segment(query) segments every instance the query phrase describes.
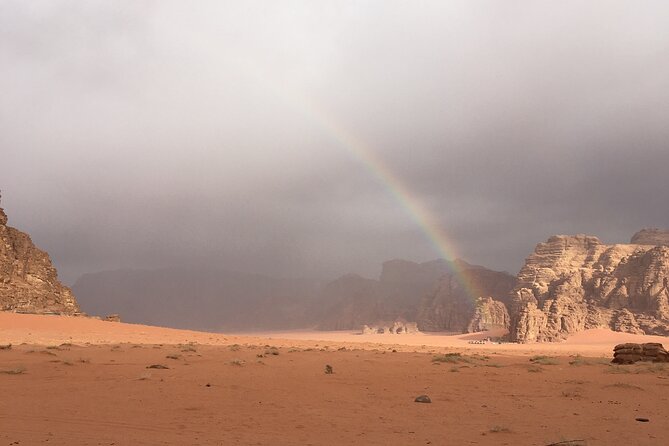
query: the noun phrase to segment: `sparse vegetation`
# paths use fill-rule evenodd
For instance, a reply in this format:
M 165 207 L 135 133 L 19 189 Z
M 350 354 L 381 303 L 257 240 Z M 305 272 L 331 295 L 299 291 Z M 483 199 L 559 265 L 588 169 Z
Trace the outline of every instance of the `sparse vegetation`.
M 279 353 L 280 353 L 278 348 L 273 346 L 268 348 L 264 351 L 265 356 L 266 355 L 279 355 Z
M 229 362 L 230 365 L 239 366 L 243 366 L 245 362 L 243 360 L 239 359 L 234 359 Z
M 541 366 L 533 364 L 533 365 L 528 366 L 527 371 L 533 373 L 538 373 L 543 372 L 544 369 Z
M 21 365 L 15 367 L 11 369 L 1 370 L 0 371 L 1 374 L 14 375 L 18 375 L 22 374 L 26 372 L 26 367 Z
M 472 362 L 470 358 L 465 356 L 462 356 L 461 353 L 448 353 L 440 355 L 435 355 L 432 360 L 433 363 L 468 363 Z
M 604 386 L 606 388 L 616 388 L 634 390 L 639 390 L 643 391 L 644 389 L 641 387 L 632 384 L 620 382 L 615 383 Z
M 530 358 L 529 361 L 535 364 L 544 365 L 558 365 L 559 361 L 554 357 L 546 356 L 542 355 L 538 355 Z
M 570 365 L 575 366 L 598 365 L 609 365 L 609 360 L 605 358 L 587 358 L 580 355 L 575 355 L 569 362 Z
M 239 351 L 241 348 L 242 347 L 238 344 L 233 344 L 229 346 L 229 350 L 232 351 Z
M 562 396 L 568 398 L 581 398 L 582 394 L 580 389 L 569 389 L 561 392 Z
M 610 365 L 605 371 L 605 373 L 614 374 L 629 374 L 631 373 L 630 369 L 624 366 L 616 365 Z
M 333 367 L 331 365 L 327 364 L 325 367 L 325 374 L 333 374 Z

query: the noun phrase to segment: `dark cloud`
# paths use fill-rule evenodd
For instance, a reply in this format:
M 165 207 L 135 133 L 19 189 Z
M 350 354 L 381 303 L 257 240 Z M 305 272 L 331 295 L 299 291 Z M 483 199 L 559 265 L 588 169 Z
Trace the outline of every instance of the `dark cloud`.
M 39 245 L 48 250 L 68 282 L 82 273 L 107 268 L 205 264 L 277 275 L 329 277 L 351 270 L 376 275 L 380 261 L 396 257 L 427 261 L 438 254 L 392 192 L 331 130 L 343 129 L 367 146 L 433 214 L 465 260 L 515 272 L 536 243 L 555 233 L 592 233 L 609 242 L 625 242 L 641 226 L 668 226 L 669 156 L 669 7 L 663 2 L 570 2 L 314 2 L 159 2 L 3 1 L 0 5 L 0 152 L 0 185 L 12 224 L 30 232 Z

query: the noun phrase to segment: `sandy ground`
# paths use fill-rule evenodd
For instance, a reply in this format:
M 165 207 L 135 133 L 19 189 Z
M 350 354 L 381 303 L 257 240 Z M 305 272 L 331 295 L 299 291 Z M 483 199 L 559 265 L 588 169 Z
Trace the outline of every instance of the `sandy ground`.
M 535 345 L 470 345 L 471 336 L 407 335 L 363 336 L 350 333 L 282 332 L 251 336 L 214 334 L 74 318 L 0 313 L 0 345 L 12 343 L 12 348 L 0 349 L 0 445 L 335 445 L 342 444 L 389 445 L 547 445 L 570 440 L 582 440 L 571 445 L 660 445 L 669 443 L 669 367 L 659 364 L 610 366 L 610 352 L 614 343 L 659 341 L 669 345 L 667 338 L 627 335 L 600 330 L 582 333 L 563 343 Z M 429 394 L 432 404 L 414 403 L 415 396 Z M 325 365 L 332 365 L 333 374 L 325 374 Z M 167 369 L 146 368 L 160 364 Z M 442 356 L 458 352 L 462 356 Z

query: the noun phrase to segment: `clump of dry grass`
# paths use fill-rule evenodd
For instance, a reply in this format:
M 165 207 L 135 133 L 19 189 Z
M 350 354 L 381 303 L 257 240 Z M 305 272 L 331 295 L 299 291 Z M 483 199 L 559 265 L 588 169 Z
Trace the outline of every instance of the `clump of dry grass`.
M 461 363 L 471 363 L 472 359 L 468 357 L 464 356 L 460 353 L 447 353 L 440 355 L 435 355 L 432 359 L 432 363 L 450 363 L 454 364 Z
M 543 355 L 538 355 L 530 358 L 529 361 L 535 364 L 546 365 L 559 365 L 559 360 L 558 362 L 557 358 Z
M 279 349 L 276 347 L 273 346 L 268 348 L 264 351 L 265 356 L 266 355 L 273 355 L 275 356 L 280 354 Z
M 642 391 L 645 390 L 641 387 L 632 384 L 620 382 L 615 383 L 604 386 L 606 388 L 616 388 L 632 390 L 640 390 Z
M 243 360 L 239 359 L 234 359 L 229 362 L 230 365 L 238 366 L 242 366 L 246 363 Z
M 1 370 L 0 369 L 0 373 L 10 375 L 19 375 L 25 373 L 26 371 L 27 370 L 25 366 L 20 365 L 11 369 Z

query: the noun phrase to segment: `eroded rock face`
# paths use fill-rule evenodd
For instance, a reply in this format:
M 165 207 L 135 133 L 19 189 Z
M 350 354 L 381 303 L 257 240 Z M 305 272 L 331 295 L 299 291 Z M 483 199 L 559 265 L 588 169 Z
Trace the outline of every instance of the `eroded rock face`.
M 611 363 L 622 364 L 633 364 L 640 361 L 663 362 L 669 362 L 669 354 L 660 343 L 646 343 L 642 344 L 632 343 L 626 343 L 624 344 L 619 344 L 614 347 L 614 358 Z
M 669 293 L 667 282 L 669 275 L 669 247 L 646 244 L 603 245 L 596 237 L 581 235 L 571 236 L 553 236 L 545 243 L 540 243 L 529 257 L 518 275 L 517 283 L 512 293 L 510 335 L 513 340 L 524 342 L 561 340 L 573 333 L 591 328 L 607 328 L 627 332 L 665 335 L 669 333 Z
M 654 228 L 646 228 L 634 234 L 631 240 L 631 244 L 637 244 L 658 246 L 659 245 L 669 246 L 669 230 L 665 230 Z
M 0 207 L 0 311 L 15 311 L 41 313 L 54 312 L 59 313 L 70 314 L 80 311 L 77 303 L 69 288 L 65 287 L 59 282 L 56 271 L 52 264 L 48 254 L 38 249 L 28 235 L 11 227 L 7 226 L 7 216 Z
M 508 273 L 494 271 L 478 266 L 468 264 L 462 261 L 458 261 L 459 274 L 449 274 L 443 275 L 432 292 L 422 300 L 417 320 L 419 329 L 423 331 L 445 331 L 464 332 L 494 322 L 501 322 L 505 328 L 509 325 L 508 312 L 505 320 L 504 312 L 510 290 L 514 288 L 515 278 Z M 478 304 L 482 305 L 477 316 Z M 476 301 L 481 297 L 486 297 L 481 301 Z
M 474 314 L 469 323 L 467 329 L 468 333 L 500 329 L 508 329 L 510 324 L 510 317 L 507 308 L 505 304 L 490 297 L 482 297 L 477 300 L 475 307 Z

